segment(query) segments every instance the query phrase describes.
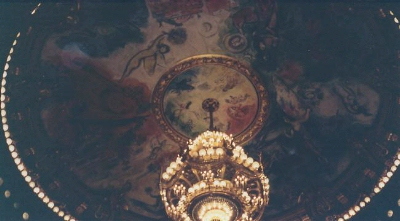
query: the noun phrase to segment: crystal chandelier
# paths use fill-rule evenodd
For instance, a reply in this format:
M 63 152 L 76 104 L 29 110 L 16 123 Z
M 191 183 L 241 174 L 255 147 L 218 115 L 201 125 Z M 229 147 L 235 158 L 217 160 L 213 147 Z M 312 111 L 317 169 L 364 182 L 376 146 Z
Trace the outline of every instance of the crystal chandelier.
M 203 133 L 193 140 L 189 140 L 187 147 L 183 149 L 182 153 L 163 172 L 161 176 L 160 187 L 161 198 L 165 206 L 167 215 L 174 220 L 192 221 L 237 221 L 260 220 L 265 207 L 268 203 L 269 189 L 269 179 L 263 174 L 263 169 L 259 162 L 255 161 L 252 157 L 248 157 L 241 146 L 234 143 L 233 137 L 221 132 L 213 131 L 212 114 L 218 107 L 218 102 L 214 99 L 208 98 L 203 103 L 203 109 L 210 112 L 210 130 Z

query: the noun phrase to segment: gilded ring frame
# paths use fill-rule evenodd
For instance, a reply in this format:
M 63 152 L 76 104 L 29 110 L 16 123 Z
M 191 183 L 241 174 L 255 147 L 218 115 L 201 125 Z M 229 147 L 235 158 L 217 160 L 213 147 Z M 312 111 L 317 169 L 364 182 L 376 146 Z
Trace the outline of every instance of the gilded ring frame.
M 156 85 L 152 95 L 152 109 L 156 119 L 168 137 L 169 137 L 174 141 L 181 145 L 185 145 L 188 140 L 193 139 L 179 132 L 175 129 L 172 126 L 168 121 L 163 113 L 164 109 L 164 97 L 166 90 L 171 82 L 178 76 L 184 72 L 194 67 L 204 65 L 220 65 L 234 70 L 246 77 L 254 87 L 257 95 L 257 112 L 251 123 L 242 131 L 240 133 L 233 135 L 234 141 L 238 144 L 244 144 L 255 136 L 262 128 L 269 115 L 269 109 L 270 103 L 268 97 L 268 92 L 261 82 L 258 73 L 249 65 L 242 62 L 235 58 L 222 55 L 212 54 L 203 54 L 205 55 L 200 55 L 189 57 L 180 61 L 166 72 L 166 73 L 162 75 Z

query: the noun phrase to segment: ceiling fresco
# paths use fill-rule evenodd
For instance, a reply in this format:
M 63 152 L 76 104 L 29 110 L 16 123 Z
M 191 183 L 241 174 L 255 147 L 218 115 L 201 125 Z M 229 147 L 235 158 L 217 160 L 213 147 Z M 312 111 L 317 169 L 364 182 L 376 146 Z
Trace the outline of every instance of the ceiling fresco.
M 217 130 L 232 134 L 253 158 L 262 160 L 265 174 L 270 178 L 270 200 L 261 220 L 336 220 L 351 218 L 380 192 L 400 164 L 399 144 L 400 102 L 399 60 L 400 56 L 398 21 L 393 22 L 393 12 L 377 4 L 323 3 L 299 3 L 270 0 L 149 0 L 111 3 L 88 1 L 78 1 L 70 3 L 43 3 L 33 10 L 30 24 L 18 34 L 3 74 L 1 112 L 7 143 L 15 162 L 28 184 L 50 209 L 66 220 L 167 220 L 159 194 L 160 170 L 180 153 L 182 145 L 207 129 L 211 118 Z M 202 103 L 211 98 L 219 104 L 213 112 L 204 111 Z
M 268 115 L 268 101 L 266 90 L 258 77 L 250 67 L 233 58 L 214 54 L 208 54 L 206 55 L 194 56 L 181 61 L 162 76 L 153 92 L 154 115 L 160 120 L 165 132 L 176 142 L 181 145 L 185 145 L 189 139 L 194 138 L 210 128 L 210 121 L 212 121 L 211 128 L 233 135 L 236 143 L 242 144 L 250 139 L 260 130 Z M 209 105 L 214 106 L 210 114 Z

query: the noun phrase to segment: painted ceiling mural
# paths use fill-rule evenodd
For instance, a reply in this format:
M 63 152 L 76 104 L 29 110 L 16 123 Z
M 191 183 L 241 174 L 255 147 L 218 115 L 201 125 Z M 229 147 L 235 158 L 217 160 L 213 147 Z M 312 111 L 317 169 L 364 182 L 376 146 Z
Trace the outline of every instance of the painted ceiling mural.
M 399 30 L 389 11 L 377 5 L 334 3 L 288 3 L 272 0 L 149 0 L 141 1 L 110 3 L 79 1 L 72 3 L 45 3 L 36 9 L 29 27 L 21 31 L 8 72 L 5 90 L 7 118 L 12 140 L 32 179 L 64 213 L 81 220 L 167 220 L 159 194 L 158 184 L 161 168 L 179 153 L 186 140 L 208 129 L 211 116 L 216 129 L 232 134 L 254 158 L 260 157 L 271 186 L 269 206 L 265 210 L 263 220 L 335 220 L 347 213 L 358 212 L 360 202 L 366 202 L 380 191 L 374 188 L 395 163 L 399 144 L 397 138 L 400 120 L 399 41 Z M 202 102 L 209 98 L 217 99 L 219 106 L 212 115 L 202 109 Z

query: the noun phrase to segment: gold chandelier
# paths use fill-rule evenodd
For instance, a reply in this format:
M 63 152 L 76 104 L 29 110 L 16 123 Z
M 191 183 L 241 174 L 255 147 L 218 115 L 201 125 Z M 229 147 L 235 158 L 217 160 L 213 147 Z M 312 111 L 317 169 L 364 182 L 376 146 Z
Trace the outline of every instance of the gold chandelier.
M 183 149 L 182 154 L 163 171 L 160 181 L 160 194 L 166 210 L 167 215 L 174 220 L 185 221 L 234 221 L 239 220 L 243 221 L 256 220 L 260 220 L 265 207 L 268 203 L 269 189 L 269 180 L 264 174 L 262 166 L 251 157 L 247 156 L 242 147 L 234 143 L 232 135 L 229 136 L 224 133 L 216 131 L 212 131 L 212 112 L 218 108 L 218 102 L 214 99 L 206 99 L 202 107 L 210 112 L 210 130 L 203 133 L 193 140 L 189 140 L 187 147 Z

